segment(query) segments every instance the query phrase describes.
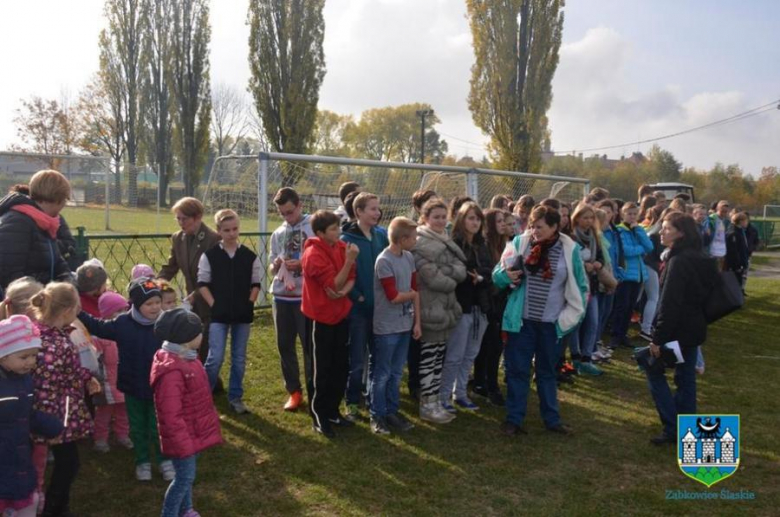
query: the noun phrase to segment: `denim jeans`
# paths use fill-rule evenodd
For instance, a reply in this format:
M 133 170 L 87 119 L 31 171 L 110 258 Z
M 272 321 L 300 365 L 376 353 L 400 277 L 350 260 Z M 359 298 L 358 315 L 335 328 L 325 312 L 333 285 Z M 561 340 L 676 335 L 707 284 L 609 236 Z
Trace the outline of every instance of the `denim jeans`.
M 364 384 L 364 370 L 366 355 L 368 349 L 373 338 L 373 318 L 356 312 L 349 315 L 349 374 L 347 382 L 346 395 L 346 404 L 359 404 L 362 391 L 368 386 Z
M 467 397 L 467 385 L 469 373 L 480 348 L 483 336 L 487 327 L 487 317 L 475 306 L 472 312 L 463 314 L 460 320 L 447 341 L 445 359 L 441 377 L 440 400 L 444 403 L 449 403 L 454 394 L 455 399 L 463 399 Z
M 596 342 L 598 339 L 598 325 L 599 321 L 598 300 L 598 296 L 590 296 L 586 306 L 585 316 L 580 324 L 571 334 L 569 344 L 572 355 L 579 354 L 582 360 L 586 361 L 590 361 L 596 347 Z
M 370 349 L 372 369 L 370 392 L 370 412 L 372 416 L 381 417 L 396 413 L 399 409 L 400 401 L 400 388 L 403 369 L 407 356 L 411 333 L 409 332 L 381 335 L 375 335 Z
M 228 391 L 228 401 L 241 400 L 243 396 L 243 378 L 245 373 L 247 345 L 251 324 L 228 324 L 212 322 L 210 325 L 209 348 L 208 356 L 204 365 L 212 391 L 216 383 L 224 360 L 229 330 L 231 335 L 231 360 L 230 377 Z
M 647 269 L 647 277 L 644 284 L 644 289 L 646 296 L 646 301 L 643 312 L 641 327 L 642 332 L 648 334 L 652 334 L 652 326 L 656 311 L 659 299 L 659 277 L 656 271 L 649 267 Z
M 612 313 L 614 302 L 615 294 L 599 293 L 598 298 L 599 322 L 598 335 L 597 339 L 601 339 L 601 337 L 606 330 L 606 326 Z
M 197 455 L 193 455 L 183 458 L 174 458 L 172 461 L 175 471 L 175 476 L 166 491 L 162 510 L 162 517 L 179 517 L 187 511 L 193 508 L 192 497 L 192 488 L 196 475 L 196 465 Z
M 684 362 L 675 366 L 674 381 L 676 388 L 676 394 L 672 394 L 664 372 L 647 371 L 647 377 L 649 388 L 664 429 L 665 436 L 677 438 L 677 414 L 696 414 L 696 375 L 695 370 L 698 352 L 698 347 L 681 348 Z
M 639 282 L 625 281 L 619 285 L 615 294 L 613 317 L 611 335 L 614 340 L 621 340 L 626 338 L 634 305 L 636 304 L 641 285 Z
M 558 404 L 555 365 L 561 354 L 561 345 L 556 332 L 555 324 L 524 319 L 519 333 L 509 333 L 505 354 L 505 362 L 507 389 L 506 406 L 507 410 L 506 421 L 521 426 L 526 416 L 527 402 L 530 386 L 532 359 L 536 357 L 535 367 L 537 388 L 539 398 L 541 415 L 546 426 L 553 427 L 560 423 L 560 418 Z

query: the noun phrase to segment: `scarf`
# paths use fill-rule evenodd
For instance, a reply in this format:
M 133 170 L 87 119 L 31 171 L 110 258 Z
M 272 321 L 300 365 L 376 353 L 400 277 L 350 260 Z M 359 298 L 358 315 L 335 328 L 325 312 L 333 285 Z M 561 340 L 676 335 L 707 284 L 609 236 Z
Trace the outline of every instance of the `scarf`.
M 60 224 L 60 218 L 49 216 L 39 209 L 31 205 L 22 204 L 14 206 L 10 209 L 26 215 L 34 221 L 40 230 L 45 231 L 52 239 L 56 239 Z
M 133 305 L 130 311 L 131 318 L 138 323 L 147 326 L 152 325 L 156 322 L 153 320 L 151 320 L 142 315 L 138 309 Z
M 198 351 L 194 349 L 190 349 L 177 344 L 166 341 L 163 342 L 162 349 L 187 361 L 192 361 L 198 358 Z
M 527 259 L 525 259 L 525 266 L 529 273 L 536 275 L 541 269 L 542 273 L 541 276 L 546 280 L 551 280 L 553 276 L 548 256 L 550 249 L 559 241 L 559 235 L 557 232 L 552 238 L 540 241 L 530 243 L 531 250 Z
M 586 262 L 592 262 L 596 261 L 598 251 L 597 240 L 592 230 L 584 231 L 578 227 L 573 230 L 575 230 L 576 240 L 585 248 L 589 250 L 590 256 Z

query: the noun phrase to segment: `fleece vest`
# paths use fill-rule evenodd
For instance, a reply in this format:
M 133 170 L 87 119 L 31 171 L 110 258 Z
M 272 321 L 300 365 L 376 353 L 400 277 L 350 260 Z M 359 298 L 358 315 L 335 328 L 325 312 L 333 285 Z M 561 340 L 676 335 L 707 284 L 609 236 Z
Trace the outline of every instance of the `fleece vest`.
M 252 273 L 256 254 L 241 244 L 232 259 L 221 246 L 215 246 L 206 253 L 211 269 L 211 281 L 208 286 L 215 300 L 211 312 L 211 321 L 224 324 L 241 323 L 251 323 L 253 319 L 253 305 L 250 299 L 252 286 Z

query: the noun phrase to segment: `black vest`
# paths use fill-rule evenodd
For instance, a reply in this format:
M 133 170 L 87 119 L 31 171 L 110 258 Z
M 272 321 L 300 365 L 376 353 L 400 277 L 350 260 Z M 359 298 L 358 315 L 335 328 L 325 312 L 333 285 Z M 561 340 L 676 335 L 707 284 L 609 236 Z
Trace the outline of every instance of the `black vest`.
M 241 244 L 232 259 L 220 245 L 216 245 L 205 253 L 211 268 L 211 282 L 207 284 L 215 300 L 211 310 L 211 321 L 224 324 L 239 323 L 251 323 L 253 319 L 253 304 L 249 299 L 253 285 L 252 280 L 253 265 L 256 258 L 256 254 Z

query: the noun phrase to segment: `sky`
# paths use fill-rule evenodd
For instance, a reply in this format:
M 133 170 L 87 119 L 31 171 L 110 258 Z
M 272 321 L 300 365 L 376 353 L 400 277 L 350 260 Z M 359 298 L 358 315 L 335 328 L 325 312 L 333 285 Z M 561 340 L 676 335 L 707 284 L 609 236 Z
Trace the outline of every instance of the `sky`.
M 559 66 L 553 82 L 553 100 L 549 116 L 554 151 L 573 151 L 610 146 L 618 147 L 600 152 L 614 158 L 649 149 L 652 144 L 631 144 L 726 118 L 780 99 L 780 30 L 780 2 L 769 0 L 738 2 L 723 0 L 654 0 L 567 0 Z M 325 9 L 327 73 L 321 91 L 319 108 L 357 116 L 366 109 L 416 102 L 429 102 L 442 122 L 437 128 L 456 156 L 482 157 L 488 139 L 473 123 L 467 104 L 473 54 L 464 0 L 327 0 Z M 35 95 L 58 99 L 66 91 L 74 98 L 98 68 L 97 36 L 103 25 L 103 0 L 28 0 L 0 2 L 0 150 L 18 141 L 12 120 L 20 99 Z M 780 166 L 780 110 L 772 110 L 758 116 L 658 142 L 685 165 L 709 170 L 716 162 L 739 163 L 748 174 L 758 175 L 764 166 Z M 211 84 L 223 83 L 244 88 L 248 82 L 246 0 L 212 1 Z

